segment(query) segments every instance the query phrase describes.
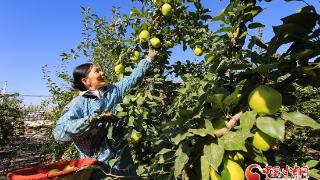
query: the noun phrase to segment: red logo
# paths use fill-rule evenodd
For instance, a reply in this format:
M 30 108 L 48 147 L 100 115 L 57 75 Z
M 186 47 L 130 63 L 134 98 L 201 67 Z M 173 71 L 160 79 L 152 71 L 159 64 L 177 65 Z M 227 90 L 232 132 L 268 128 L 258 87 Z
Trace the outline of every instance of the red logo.
M 246 168 L 245 173 L 246 179 L 251 180 L 260 180 L 260 174 L 252 172 L 253 169 L 258 169 L 261 173 L 262 169 L 261 166 L 258 164 L 252 164 L 250 165 Z
M 280 166 L 271 166 L 267 165 L 263 168 L 258 164 L 251 164 L 246 168 L 245 173 L 246 179 L 251 180 L 261 180 L 261 176 L 259 173 L 263 174 L 264 175 L 266 180 L 279 179 L 295 180 L 299 179 L 300 180 L 305 179 L 305 180 L 309 178 L 309 168 L 306 166 L 299 167 L 297 164 L 291 167 L 287 164 L 284 168 L 280 168 Z M 252 171 L 256 168 L 255 172 Z

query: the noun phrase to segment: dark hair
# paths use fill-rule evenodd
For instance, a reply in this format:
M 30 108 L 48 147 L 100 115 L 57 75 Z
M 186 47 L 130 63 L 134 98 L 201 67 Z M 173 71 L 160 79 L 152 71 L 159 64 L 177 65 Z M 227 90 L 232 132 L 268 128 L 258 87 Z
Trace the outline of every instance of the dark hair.
M 83 91 L 87 90 L 85 86 L 82 81 L 83 78 L 87 77 L 88 73 L 89 74 L 91 67 L 94 64 L 88 63 L 84 63 L 86 64 L 82 64 L 76 67 L 73 72 L 73 88 L 78 90 Z

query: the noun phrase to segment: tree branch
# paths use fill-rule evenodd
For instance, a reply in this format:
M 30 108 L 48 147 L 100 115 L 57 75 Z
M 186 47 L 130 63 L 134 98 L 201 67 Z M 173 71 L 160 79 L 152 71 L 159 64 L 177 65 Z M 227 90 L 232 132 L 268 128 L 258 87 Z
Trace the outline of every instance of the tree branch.
M 216 131 L 213 135 L 215 137 L 220 137 L 227 133 L 229 131 L 234 127 L 235 127 L 236 122 L 238 121 L 243 113 L 241 110 L 240 112 L 231 117 L 231 118 L 227 125 L 223 128 Z
M 211 135 L 214 137 L 220 137 L 222 136 L 234 127 L 235 127 L 236 122 L 238 121 L 243 113 L 243 111 L 238 112 L 240 113 L 235 114 L 235 115 L 230 117 L 230 121 L 228 123 L 224 128 L 220 129 L 213 134 Z M 202 149 L 201 151 L 198 150 L 203 148 L 203 146 L 204 144 L 198 144 L 195 146 L 197 150 L 193 151 L 198 153 L 194 155 L 190 155 L 190 158 L 188 164 L 192 164 L 189 162 L 195 162 L 193 161 L 198 160 L 202 153 Z M 182 171 L 182 179 L 184 180 L 188 180 L 187 170 L 188 168 L 189 167 L 185 166 Z

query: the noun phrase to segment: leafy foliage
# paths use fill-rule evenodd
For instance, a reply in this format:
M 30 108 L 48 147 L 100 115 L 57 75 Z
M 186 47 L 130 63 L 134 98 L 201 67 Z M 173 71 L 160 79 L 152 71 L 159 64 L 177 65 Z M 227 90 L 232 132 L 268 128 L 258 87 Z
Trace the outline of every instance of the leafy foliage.
M 310 116 L 311 117 L 318 122 L 320 121 L 320 114 L 318 110 L 320 107 L 320 100 L 319 87 L 315 87 L 309 86 L 304 87 L 296 84 L 293 84 L 295 88 L 295 92 L 292 94 L 296 97 L 293 98 L 296 99 L 296 103 L 289 107 L 290 110 L 298 110 L 303 113 Z
M 76 92 L 67 86 L 70 84 L 72 78 L 66 74 L 66 63 L 64 62 L 61 66 L 58 71 L 55 72 L 55 76 L 65 81 L 68 84 L 56 84 L 53 80 L 50 75 L 51 71 L 49 71 L 48 67 L 44 66 L 42 69 L 44 75 L 44 79 L 46 79 L 49 90 L 52 95 L 52 97 L 48 100 L 41 105 L 45 107 L 49 105 L 53 105 L 53 109 L 51 111 L 47 116 L 47 119 L 51 120 L 54 123 L 59 119 L 61 112 L 66 105 L 76 96 Z M 48 137 L 48 141 L 46 141 L 43 149 L 44 153 L 49 154 L 53 154 L 52 160 L 55 161 L 62 159 L 67 160 L 72 159 L 78 156 L 76 150 L 72 144 L 67 145 L 56 142 L 53 138 L 52 129 L 48 129 L 46 132 L 46 136 Z
M 99 66 L 105 71 L 108 82 L 114 82 L 130 74 L 135 64 L 129 58 L 134 51 L 139 51 L 144 57 L 147 53 L 148 43 L 139 41 L 138 35 L 143 30 L 149 31 L 152 37 L 158 37 L 162 43 L 170 41 L 176 46 L 181 46 L 185 50 L 189 48 L 201 47 L 205 55 L 203 61 L 169 64 L 168 60 L 171 54 L 170 47 L 162 46 L 158 48 L 159 54 L 153 63 L 152 69 L 142 83 L 129 92 L 121 104 L 116 107 L 117 115 L 124 123 L 128 138 L 131 132 L 139 131 L 142 135 L 142 141 L 131 145 L 133 158 L 138 167 L 138 175 L 153 178 L 173 179 L 171 178 L 194 179 L 208 176 L 209 169 L 214 168 L 224 178 L 224 163 L 232 153 L 241 152 L 245 157 L 245 166 L 254 162 L 269 164 L 279 162 L 285 155 L 288 132 L 287 127 L 306 127 L 311 132 L 319 130 L 319 123 L 308 116 L 297 111 L 299 107 L 293 97 L 299 98 L 299 102 L 305 101 L 297 95 L 293 82 L 302 87 L 319 87 L 320 77 L 319 57 L 320 53 L 319 15 L 313 6 L 309 5 L 301 8 L 300 11 L 281 19 L 283 24 L 273 27 L 274 35 L 269 42 L 265 43 L 257 36 L 249 34 L 248 29 L 264 28 L 263 23 L 253 21 L 263 10 L 255 0 L 233 0 L 214 18 L 209 9 L 203 6 L 200 0 L 172 0 L 171 4 L 173 11 L 170 17 L 161 15 L 161 5 L 148 0 L 140 0 L 141 8 L 133 7 L 130 14 L 120 14 L 118 6 L 113 9 L 114 16 L 108 21 L 91 13 L 91 8 L 83 8 L 84 41 L 69 53 L 62 53 L 63 62 L 83 55 Z M 262 116 L 249 109 L 247 99 L 251 91 L 259 85 L 266 85 L 279 91 L 283 97 L 282 108 L 277 113 L 267 116 Z M 57 118 L 61 108 L 77 93 L 69 89 L 61 89 L 47 77 L 57 107 L 54 112 L 53 120 Z M 252 146 L 252 135 L 258 130 L 279 140 L 270 151 L 264 153 Z M 117 76 L 112 70 L 114 65 L 120 63 L 126 67 L 123 75 Z M 208 27 L 217 22 L 221 23 L 220 28 L 214 31 Z M 240 112 L 244 112 L 240 119 L 240 126 L 235 115 Z M 282 52 L 278 49 L 288 43 L 289 47 Z M 178 76 L 182 81 L 174 82 L 171 76 Z M 62 76 L 60 72 L 59 76 L 70 82 L 70 77 Z M 258 46 L 259 52 L 253 48 Z M 306 162 L 306 158 L 300 161 Z M 190 6 L 195 7 L 193 11 Z
M 0 95 L 0 144 L 4 144 L 7 141 L 14 136 L 17 131 L 23 129 L 23 120 L 22 118 L 24 114 L 23 108 L 21 104 L 21 100 L 18 98 L 19 94 L 3 94 L 5 95 Z

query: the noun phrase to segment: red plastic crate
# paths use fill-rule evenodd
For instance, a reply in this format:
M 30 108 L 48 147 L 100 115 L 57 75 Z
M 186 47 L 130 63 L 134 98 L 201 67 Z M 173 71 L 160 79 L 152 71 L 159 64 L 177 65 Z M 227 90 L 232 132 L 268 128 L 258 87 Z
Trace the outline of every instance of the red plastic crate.
M 85 159 L 80 159 L 62 162 L 57 162 L 52 164 L 42 165 L 41 165 L 34 167 L 29 168 L 21 169 L 11 172 L 7 174 L 7 178 L 11 180 L 43 180 L 56 179 L 56 177 L 60 177 L 67 176 L 74 174 L 80 168 L 86 166 L 93 165 L 98 162 L 96 159 L 92 158 L 83 158 Z M 63 170 L 66 165 L 72 165 L 76 167 L 76 168 L 68 170 Z M 48 174 L 48 172 L 52 169 L 58 169 L 61 171 L 54 173 Z

